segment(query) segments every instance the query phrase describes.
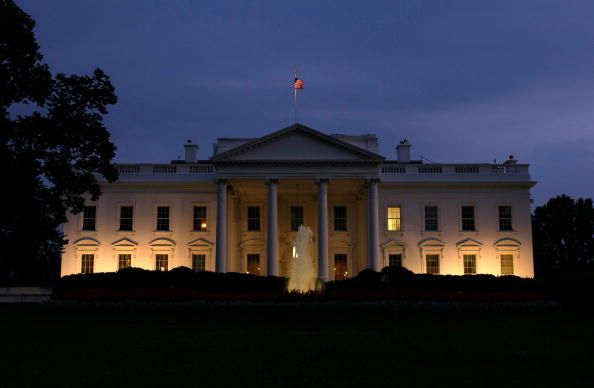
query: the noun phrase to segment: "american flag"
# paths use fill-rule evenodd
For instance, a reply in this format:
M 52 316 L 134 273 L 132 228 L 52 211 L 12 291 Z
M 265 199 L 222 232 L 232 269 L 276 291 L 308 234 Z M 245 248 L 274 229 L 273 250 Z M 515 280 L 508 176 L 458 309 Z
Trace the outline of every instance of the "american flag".
M 297 77 L 295 77 L 294 82 L 294 89 L 297 90 L 304 89 L 304 84 L 303 80 L 302 80 Z

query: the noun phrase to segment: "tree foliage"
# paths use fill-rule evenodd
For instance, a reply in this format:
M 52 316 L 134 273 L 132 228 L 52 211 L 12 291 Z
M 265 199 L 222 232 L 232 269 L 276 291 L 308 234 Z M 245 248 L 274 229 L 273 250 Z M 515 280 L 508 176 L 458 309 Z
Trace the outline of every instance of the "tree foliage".
M 550 199 L 546 204 L 535 209 L 533 217 L 533 233 L 535 264 L 535 276 L 547 275 L 556 271 L 575 270 L 580 268 L 594 266 L 594 211 L 592 199 L 581 199 L 575 200 L 568 196 L 563 195 Z
M 26 283 L 39 280 L 40 276 L 47 277 L 50 263 L 59 259 L 65 241 L 62 233 L 58 231 L 59 225 L 65 222 L 67 211 L 77 213 L 83 209 L 85 197 L 97 199 L 101 193 L 96 175 L 100 174 L 109 181 L 117 180 L 117 170 L 111 162 L 116 152 L 103 121 L 108 106 L 118 101 L 108 76 L 99 68 L 90 75 L 81 76 L 60 74 L 52 75 L 40 52 L 33 31 L 36 22 L 10 0 L 0 0 L 0 167 L 5 186 L 2 190 L 3 199 L 0 203 L 0 282 Z M 14 115 L 15 107 L 27 107 L 28 114 Z

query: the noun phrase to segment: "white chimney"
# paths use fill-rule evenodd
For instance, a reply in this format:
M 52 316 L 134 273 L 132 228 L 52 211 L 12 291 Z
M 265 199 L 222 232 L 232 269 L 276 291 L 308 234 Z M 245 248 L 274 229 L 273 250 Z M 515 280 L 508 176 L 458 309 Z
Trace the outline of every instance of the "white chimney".
M 184 144 L 185 152 L 185 162 L 188 163 L 196 163 L 197 159 L 197 155 L 199 147 L 198 145 L 192 143 L 189 139 L 185 145 Z
M 398 162 L 403 163 L 409 163 L 410 161 L 410 148 L 411 146 L 407 139 L 403 139 L 396 147 L 397 155 Z

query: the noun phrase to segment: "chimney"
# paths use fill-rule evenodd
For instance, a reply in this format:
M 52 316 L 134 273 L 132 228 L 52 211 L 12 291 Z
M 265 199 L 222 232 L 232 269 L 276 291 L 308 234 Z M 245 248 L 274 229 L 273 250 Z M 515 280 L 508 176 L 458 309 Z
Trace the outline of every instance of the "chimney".
M 397 154 L 397 158 L 398 162 L 403 163 L 409 163 L 410 161 L 410 148 L 411 146 L 407 139 L 403 139 L 396 147 Z
M 196 163 L 198 150 L 199 149 L 198 145 L 194 144 L 188 139 L 187 143 L 184 145 L 185 151 L 185 163 Z
M 518 160 L 514 158 L 514 156 L 513 155 L 509 155 L 508 161 L 507 159 L 504 163 L 505 164 L 517 164 Z

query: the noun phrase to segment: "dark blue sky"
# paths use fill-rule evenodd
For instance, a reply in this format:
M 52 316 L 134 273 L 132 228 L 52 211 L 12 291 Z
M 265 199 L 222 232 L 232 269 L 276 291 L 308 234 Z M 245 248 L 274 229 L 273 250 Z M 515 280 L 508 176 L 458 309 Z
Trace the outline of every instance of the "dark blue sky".
M 182 143 L 189 138 L 200 145 L 201 158 L 210 157 L 216 137 L 260 136 L 293 123 L 293 70 L 298 68 L 307 88 L 300 93 L 300 122 L 327 133 L 375 133 L 380 139 L 380 151 L 389 158 L 395 158 L 394 146 L 405 136 L 413 145 L 413 157 L 439 162 L 500 162 L 513 153 L 521 162 L 530 163 L 533 178 L 540 182 L 532 191 L 537 206 L 556 194 L 594 197 L 594 1 L 292 1 L 142 1 L 16 0 L 37 21 L 36 34 L 46 61 L 54 72 L 82 74 L 101 66 L 111 77 L 120 100 L 105 119 L 118 149 L 117 162 L 167 162 L 183 153 Z

